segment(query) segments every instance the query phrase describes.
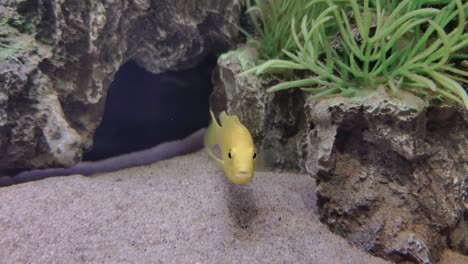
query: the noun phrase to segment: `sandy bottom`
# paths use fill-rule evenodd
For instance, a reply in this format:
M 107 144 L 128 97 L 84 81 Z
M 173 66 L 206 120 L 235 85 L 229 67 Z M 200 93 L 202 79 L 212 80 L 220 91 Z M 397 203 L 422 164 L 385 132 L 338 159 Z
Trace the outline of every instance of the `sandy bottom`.
M 170 262 L 178 263 L 387 263 L 381 259 L 373 257 L 350 245 L 341 237 L 331 233 L 318 219 L 313 179 L 305 175 L 266 173 L 257 173 L 252 184 L 245 187 L 232 186 L 203 151 L 146 166 L 88 177 L 78 175 L 52 178 L 6 187 L 0 189 L 0 262 L 5 263 L 69 263 L 73 262 L 140 263 Z

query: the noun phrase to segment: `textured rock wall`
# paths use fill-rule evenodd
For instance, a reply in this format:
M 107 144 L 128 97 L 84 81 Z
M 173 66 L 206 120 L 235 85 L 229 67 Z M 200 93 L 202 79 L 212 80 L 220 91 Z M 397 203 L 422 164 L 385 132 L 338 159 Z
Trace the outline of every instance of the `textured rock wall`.
M 230 52 L 219 59 L 212 104 L 216 110 L 226 109 L 235 114 L 250 128 L 262 149 L 275 154 L 277 168 L 300 168 L 317 179 L 317 201 L 321 219 L 334 231 L 365 250 L 394 261 L 408 260 L 423 263 L 436 261 L 444 248 L 451 248 L 467 255 L 468 227 L 467 221 L 468 187 L 468 112 L 452 106 L 427 107 L 421 99 L 403 92 L 397 96 L 390 96 L 382 90 L 359 98 L 335 98 L 305 103 L 304 95 L 299 92 L 289 91 L 267 94 L 264 89 L 279 81 L 267 76 L 260 78 L 251 75 L 240 78 L 237 74 L 250 67 L 256 57 L 254 51 L 246 47 Z
M 421 99 L 402 92 L 398 97 L 390 97 L 383 93 L 377 93 L 365 99 L 357 100 L 342 98 L 328 99 L 306 105 L 307 121 L 316 125 L 308 134 L 309 148 L 306 166 L 308 172 L 317 178 L 318 207 L 323 221 L 329 225 L 332 230 L 344 236 L 350 241 L 375 254 L 395 261 L 412 260 L 421 263 L 428 263 L 437 260 L 442 250 L 450 246 L 461 249 L 466 239 L 466 232 L 458 241 L 450 238 L 451 231 L 461 228 L 467 199 L 468 145 L 466 113 L 453 107 L 430 108 L 427 112 Z
M 83 150 L 92 147 L 92 136 L 101 118 L 107 89 L 115 73 L 124 62 L 133 60 L 150 72 L 157 73 L 170 69 L 174 70 L 192 67 L 198 63 L 210 52 L 221 52 L 231 46 L 237 35 L 240 12 L 240 1 L 216 0 L 212 1 L 156 0 L 93 1 L 49 0 L 8 0 L 0 2 L 0 169 L 16 168 L 21 169 L 72 165 L 81 159 Z

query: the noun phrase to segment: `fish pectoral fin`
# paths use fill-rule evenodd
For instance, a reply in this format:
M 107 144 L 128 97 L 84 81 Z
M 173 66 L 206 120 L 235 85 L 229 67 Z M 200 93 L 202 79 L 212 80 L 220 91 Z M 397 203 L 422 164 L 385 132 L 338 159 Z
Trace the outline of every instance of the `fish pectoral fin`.
M 256 171 L 261 171 L 265 172 L 274 171 L 276 163 L 278 162 L 278 155 L 271 150 L 261 150 L 263 151 L 259 151 L 257 160 L 256 161 Z
M 211 158 L 216 161 L 216 162 L 220 168 L 223 168 L 224 164 L 224 161 L 220 159 L 217 157 L 216 156 L 213 152 L 211 148 L 206 148 L 205 147 L 206 151 Z

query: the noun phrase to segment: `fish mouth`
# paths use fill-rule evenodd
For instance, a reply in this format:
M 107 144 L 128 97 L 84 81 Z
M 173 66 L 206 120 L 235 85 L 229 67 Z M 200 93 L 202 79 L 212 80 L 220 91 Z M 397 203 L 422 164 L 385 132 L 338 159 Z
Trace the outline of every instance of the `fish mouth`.
M 253 174 L 252 173 L 242 172 L 237 172 L 239 173 L 235 173 L 233 179 L 231 179 L 232 182 L 238 185 L 245 185 L 249 183 L 253 178 Z

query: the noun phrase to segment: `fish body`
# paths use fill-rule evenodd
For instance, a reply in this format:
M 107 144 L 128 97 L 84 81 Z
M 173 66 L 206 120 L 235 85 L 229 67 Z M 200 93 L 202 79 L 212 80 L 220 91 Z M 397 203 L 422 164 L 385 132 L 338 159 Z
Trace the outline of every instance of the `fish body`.
M 253 177 L 255 168 L 255 160 L 257 155 L 251 134 L 245 126 L 241 123 L 237 117 L 228 115 L 223 111 L 220 115 L 220 123 L 219 125 L 212 111 L 210 110 L 212 121 L 204 137 L 204 145 L 209 155 L 216 161 L 219 166 L 225 173 L 228 179 L 235 184 L 241 185 L 245 185 L 251 181 Z M 218 145 L 221 151 L 221 157 L 216 157 L 212 150 L 214 145 Z

